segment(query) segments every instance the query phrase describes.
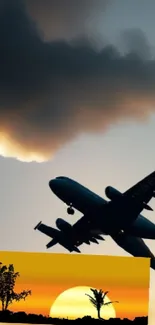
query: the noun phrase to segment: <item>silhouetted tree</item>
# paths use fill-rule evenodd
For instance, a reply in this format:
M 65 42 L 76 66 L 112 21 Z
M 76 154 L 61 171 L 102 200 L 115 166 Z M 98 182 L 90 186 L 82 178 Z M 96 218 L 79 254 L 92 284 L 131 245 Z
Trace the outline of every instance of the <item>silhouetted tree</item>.
M 107 306 L 116 302 L 118 303 L 118 301 L 115 301 L 105 302 L 105 298 L 108 293 L 108 291 L 104 292 L 103 293 L 102 289 L 99 290 L 90 288 L 91 292 L 92 290 L 93 295 L 94 296 L 92 296 L 88 294 L 86 294 L 89 298 L 89 299 L 92 304 L 96 309 L 97 311 L 97 315 L 100 320 L 101 318 L 100 313 L 102 305 L 103 306 Z
M 22 292 L 18 293 L 15 292 L 14 289 L 16 282 L 17 277 L 21 276 L 20 275 L 19 272 L 15 272 L 13 264 L 11 264 L 7 267 L 6 265 L 2 265 L 1 261 L 0 263 L 0 300 L 2 304 L 2 309 L 3 311 L 7 310 L 9 305 L 12 304 L 14 300 L 17 301 L 21 301 L 19 300 L 23 299 L 25 300 L 27 296 L 31 294 L 31 290 L 23 290 Z

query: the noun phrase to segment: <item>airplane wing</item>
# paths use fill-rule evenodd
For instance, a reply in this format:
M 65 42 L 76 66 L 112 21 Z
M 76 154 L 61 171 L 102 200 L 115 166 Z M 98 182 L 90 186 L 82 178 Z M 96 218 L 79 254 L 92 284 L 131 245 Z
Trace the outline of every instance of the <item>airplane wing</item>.
M 103 232 L 99 229 L 95 229 L 88 223 L 88 219 L 84 216 L 83 215 L 72 227 L 72 235 L 74 239 L 74 244 L 77 246 L 79 246 L 83 244 L 83 243 L 90 244 L 91 242 L 99 244 L 97 240 L 106 240 L 100 235 L 103 235 Z
M 136 184 L 125 192 L 123 193 L 124 197 L 130 198 L 134 198 L 137 202 L 138 203 L 142 203 L 143 207 L 142 210 L 144 209 L 151 210 L 153 209 L 146 204 L 149 202 L 154 196 L 155 198 L 155 171 L 154 171 Z

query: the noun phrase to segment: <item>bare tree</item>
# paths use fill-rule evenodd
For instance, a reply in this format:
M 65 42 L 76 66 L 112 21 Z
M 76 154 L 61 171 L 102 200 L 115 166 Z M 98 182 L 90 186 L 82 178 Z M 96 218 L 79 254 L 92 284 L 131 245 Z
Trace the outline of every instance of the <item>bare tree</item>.
M 13 303 L 13 301 L 19 301 L 22 299 L 24 299 L 25 300 L 28 295 L 31 295 L 31 290 L 23 290 L 22 292 L 18 293 L 15 292 L 14 289 L 16 282 L 17 278 L 20 276 L 19 272 L 15 272 L 13 264 L 8 265 L 10 266 L 3 265 L 0 262 L 0 300 L 2 304 L 2 311 L 3 311 L 7 310 L 9 305 Z
M 97 311 L 97 315 L 100 320 L 101 318 L 100 313 L 102 305 L 103 306 L 107 306 L 114 303 L 118 303 L 118 301 L 115 301 L 105 302 L 105 298 L 108 293 L 108 291 L 104 292 L 103 293 L 102 289 L 99 290 L 90 288 L 91 292 L 92 290 L 93 295 L 94 296 L 92 296 L 88 294 L 86 294 L 89 298 L 89 299 L 92 304 L 96 309 Z

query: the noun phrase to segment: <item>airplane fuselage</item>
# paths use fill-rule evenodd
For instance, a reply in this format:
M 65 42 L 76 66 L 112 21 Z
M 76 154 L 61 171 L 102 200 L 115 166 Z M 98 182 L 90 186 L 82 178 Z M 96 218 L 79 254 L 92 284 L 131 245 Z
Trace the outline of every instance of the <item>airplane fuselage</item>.
M 50 187 L 53 192 L 65 203 L 69 206 L 71 204 L 73 205 L 75 209 L 84 214 L 90 213 L 91 210 L 95 211 L 97 209 L 102 209 L 103 205 L 107 202 L 104 199 L 79 183 L 68 178 L 58 177 L 50 182 Z
M 50 186 L 53 192 L 65 203 L 69 206 L 72 205 L 75 209 L 84 214 L 86 218 L 88 218 L 90 222 L 92 222 L 95 227 L 96 222 L 102 230 L 104 227 L 104 232 L 108 234 L 111 232 L 113 233 L 112 228 L 113 226 L 114 232 L 119 231 L 121 226 L 126 225 L 126 221 L 124 219 L 124 213 L 123 209 L 117 212 L 115 205 L 114 208 L 112 202 L 107 201 L 84 186 L 75 181 L 68 178 L 59 177 L 51 181 Z M 110 209 L 109 208 L 108 204 L 111 204 Z M 106 206 L 108 207 L 106 215 Z M 117 216 L 119 212 L 119 219 Z M 118 210 L 120 208 L 118 204 Z M 104 209 L 104 215 L 102 214 Z M 95 214 L 95 219 L 94 217 Z
M 49 182 L 49 185 L 54 194 L 58 196 L 61 200 L 69 206 L 71 205 L 80 212 L 93 223 L 92 226 L 98 225 L 98 226 L 103 232 L 107 234 L 112 235 L 122 230 L 125 230 L 127 234 L 139 237 L 150 239 L 155 239 L 155 225 L 150 221 L 141 215 L 136 215 L 136 213 L 132 213 L 132 209 L 124 204 L 122 204 L 121 197 L 117 200 L 117 204 L 111 201 L 107 201 L 84 186 L 73 180 L 69 178 L 65 177 L 57 177 Z M 107 214 L 106 211 L 106 205 L 107 207 Z

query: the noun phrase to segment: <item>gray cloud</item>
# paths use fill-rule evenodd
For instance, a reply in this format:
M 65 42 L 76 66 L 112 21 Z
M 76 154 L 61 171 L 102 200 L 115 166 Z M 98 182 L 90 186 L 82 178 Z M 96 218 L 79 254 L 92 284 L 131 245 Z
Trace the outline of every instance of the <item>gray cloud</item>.
M 25 0 L 25 4 L 27 9 L 29 13 L 38 24 L 43 32 L 46 39 L 59 39 L 57 38 L 69 39 L 75 37 L 80 34 L 90 34 L 90 29 L 93 24 L 94 34 L 99 20 L 102 21 L 104 17 L 104 13 L 106 9 L 110 4 L 113 0 L 36 0 Z
M 133 51 L 129 51 L 123 56 L 112 46 L 107 46 L 99 52 L 85 39 L 77 39 L 72 42 L 62 41 L 44 41 L 38 31 L 35 24 L 28 15 L 21 1 L 5 1 L 0 1 L 0 153 L 5 156 L 9 156 L 25 160 L 47 160 L 65 143 L 71 140 L 82 132 L 92 132 L 105 131 L 108 126 L 123 119 L 136 118 L 140 120 L 150 115 L 155 99 L 155 61 L 149 59 L 145 53 L 145 57 L 139 55 L 139 49 L 143 49 L 141 36 L 140 45 L 136 50 L 138 54 Z M 130 44 L 133 36 L 133 31 L 130 38 Z

